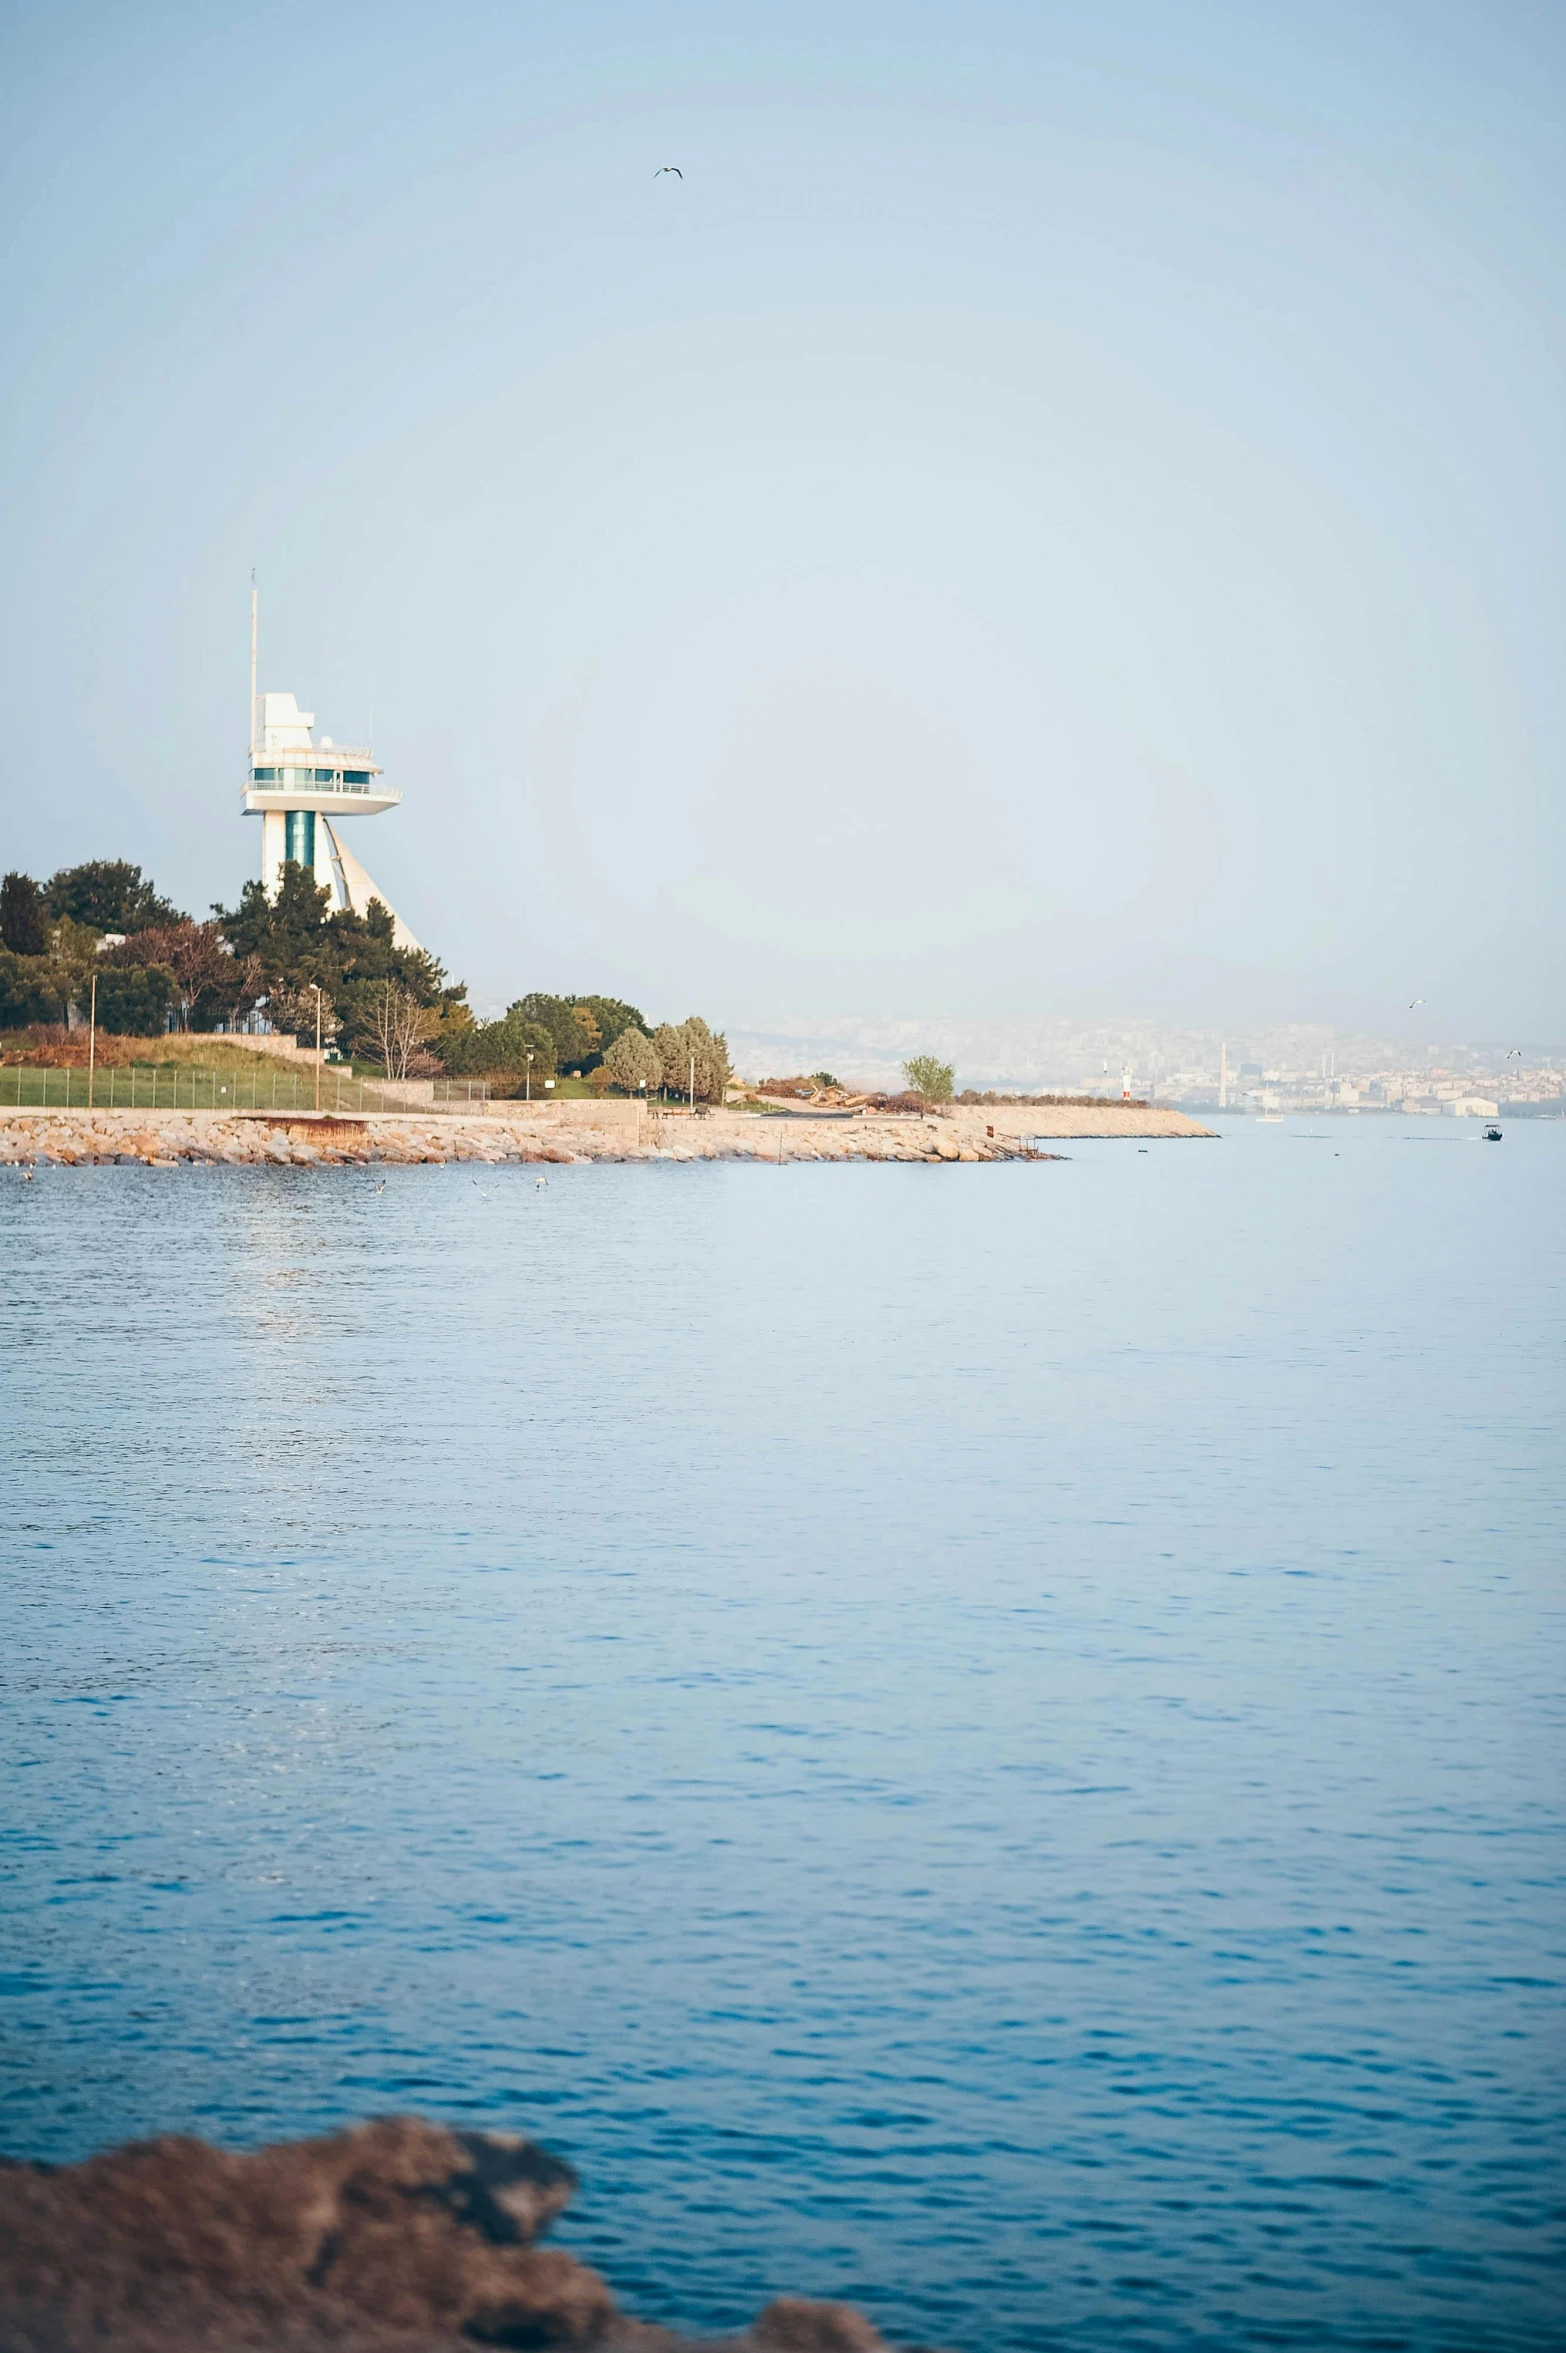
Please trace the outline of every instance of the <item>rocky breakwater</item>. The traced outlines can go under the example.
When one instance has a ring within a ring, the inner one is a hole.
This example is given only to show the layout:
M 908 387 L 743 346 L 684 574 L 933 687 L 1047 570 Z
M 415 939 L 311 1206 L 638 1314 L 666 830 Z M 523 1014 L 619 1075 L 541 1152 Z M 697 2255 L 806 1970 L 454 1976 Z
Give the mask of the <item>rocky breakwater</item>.
M 603 2278 L 566 2252 L 537 2243 L 575 2188 L 570 2168 L 526 2140 L 392 2117 L 315 2139 L 235 2155 L 186 2138 L 151 2139 L 59 2169 L 0 2160 L 0 2348 L 5 2353 L 339 2353 L 472 2353 L 473 2346 L 592 2348 L 607 2353 L 673 2353 L 685 2340 L 622 2314 Z M 784 2298 L 726 2344 L 743 2353 L 880 2353 L 879 2334 L 851 2307 Z
M 126 1111 L 15 1112 L 0 1125 L 0 1163 L 32 1167 L 121 1162 L 161 1166 L 268 1163 L 283 1166 L 376 1163 L 750 1160 L 759 1162 L 842 1161 L 945 1163 L 1050 1159 L 1047 1143 L 1087 1137 L 1166 1138 L 1207 1136 L 1211 1133 L 1180 1113 L 1109 1104 L 1089 1111 L 1049 1107 L 835 1118 L 715 1112 L 707 1116 L 643 1111 L 631 1103 L 529 1106 L 500 1103 L 471 1114 L 337 1116 Z
M 364 1163 L 533 1160 L 564 1162 L 600 1154 L 576 1151 L 552 1134 L 516 1135 L 493 1120 L 372 1116 L 151 1113 L 144 1111 L 20 1112 L 0 1124 L 0 1164 L 30 1169 L 112 1164 L 162 1166 L 234 1165 L 322 1166 Z

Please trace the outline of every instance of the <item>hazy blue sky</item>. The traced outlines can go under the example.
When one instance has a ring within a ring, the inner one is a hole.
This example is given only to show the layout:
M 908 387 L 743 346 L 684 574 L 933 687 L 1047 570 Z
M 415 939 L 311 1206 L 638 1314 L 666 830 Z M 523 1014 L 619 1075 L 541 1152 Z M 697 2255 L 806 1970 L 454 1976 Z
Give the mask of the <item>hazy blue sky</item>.
M 407 804 L 352 837 L 411 923 L 486 998 L 537 985 L 607 987 L 671 1013 L 1129 1011 L 1196 1019 L 1384 1019 L 1420 994 L 1419 1035 L 1562 1035 L 1562 130 L 1566 13 L 1507 1 L 816 5 L 95 6 L 26 0 L 7 11 L 4 557 L 6 865 L 129 854 L 190 904 L 233 894 L 259 861 L 258 823 L 242 820 L 249 571 L 263 588 L 263 686 L 291 688 L 339 738 L 368 727 Z

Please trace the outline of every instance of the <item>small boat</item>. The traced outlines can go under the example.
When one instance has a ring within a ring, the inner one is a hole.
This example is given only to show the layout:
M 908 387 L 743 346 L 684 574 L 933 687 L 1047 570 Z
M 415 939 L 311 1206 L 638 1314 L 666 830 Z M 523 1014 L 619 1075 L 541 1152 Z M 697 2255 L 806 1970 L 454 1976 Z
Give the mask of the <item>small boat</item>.
M 1256 1115 L 1259 1124 L 1282 1124 L 1284 1116 L 1283 1112 L 1273 1111 L 1262 1111 Z
M 1498 1142 L 1502 1140 L 1502 1130 L 1496 1125 L 1487 1125 L 1483 1132 L 1483 1140 L 1491 1142 Z

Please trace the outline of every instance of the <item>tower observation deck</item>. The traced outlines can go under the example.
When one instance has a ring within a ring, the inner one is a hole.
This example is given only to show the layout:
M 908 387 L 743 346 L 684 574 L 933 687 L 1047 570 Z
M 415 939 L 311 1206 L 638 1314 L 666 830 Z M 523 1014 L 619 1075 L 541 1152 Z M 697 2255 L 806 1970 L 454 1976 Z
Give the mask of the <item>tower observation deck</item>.
M 244 813 L 259 815 L 262 821 L 261 876 L 268 897 L 276 897 L 285 862 L 297 863 L 330 892 L 330 910 L 366 914 L 372 899 L 379 899 L 393 916 L 395 944 L 415 951 L 421 946 L 342 837 L 343 820 L 377 814 L 401 804 L 401 793 L 382 784 L 382 771 L 367 747 L 336 744 L 329 735 L 313 742 L 314 712 L 301 711 L 293 693 L 255 693 L 255 612 L 252 606 L 252 720 L 249 770 L 243 794 Z

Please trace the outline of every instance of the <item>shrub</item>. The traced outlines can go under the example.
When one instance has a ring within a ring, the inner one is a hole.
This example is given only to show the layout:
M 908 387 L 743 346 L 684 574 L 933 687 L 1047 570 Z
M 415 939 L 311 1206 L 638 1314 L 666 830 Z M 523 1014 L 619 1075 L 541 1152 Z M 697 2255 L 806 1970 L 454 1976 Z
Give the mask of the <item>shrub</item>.
M 934 1056 L 926 1054 L 912 1057 L 902 1065 L 904 1076 L 910 1089 L 928 1102 L 949 1102 L 953 1098 L 955 1074 L 953 1066 L 944 1063 Z

